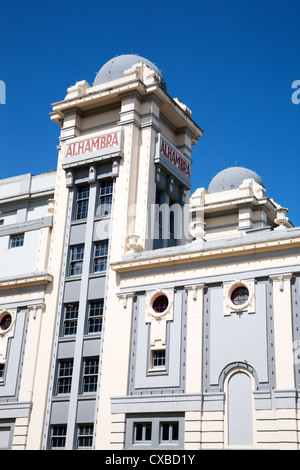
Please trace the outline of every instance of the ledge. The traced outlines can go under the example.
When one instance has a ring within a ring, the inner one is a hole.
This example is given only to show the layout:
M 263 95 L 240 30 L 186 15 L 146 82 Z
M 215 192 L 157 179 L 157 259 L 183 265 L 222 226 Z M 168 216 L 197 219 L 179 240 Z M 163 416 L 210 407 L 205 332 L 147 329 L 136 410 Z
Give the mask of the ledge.
M 32 402 L 0 402 L 0 419 L 22 418 L 24 418 L 29 417 L 32 406 Z
M 30 273 L 30 274 L 6 278 L 0 278 L 0 290 L 7 289 L 11 289 L 17 287 L 23 286 L 40 285 L 44 285 L 53 282 L 53 276 L 45 272 L 38 272 L 36 273 Z
M 111 267 L 115 272 L 121 272 L 166 265 L 172 264 L 181 264 L 186 262 L 199 261 L 208 258 L 223 258 L 244 255 L 250 253 L 257 253 L 290 248 L 300 247 L 300 227 L 284 230 L 283 231 L 261 232 L 251 233 L 241 236 L 207 241 L 204 239 L 183 245 L 155 250 L 144 251 L 125 255 L 122 260 L 109 263 Z

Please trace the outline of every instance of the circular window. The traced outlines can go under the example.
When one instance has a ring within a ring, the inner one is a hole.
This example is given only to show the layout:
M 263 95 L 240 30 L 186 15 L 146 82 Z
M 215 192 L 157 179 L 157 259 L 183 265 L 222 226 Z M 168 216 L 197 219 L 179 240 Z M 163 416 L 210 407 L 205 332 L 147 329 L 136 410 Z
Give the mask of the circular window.
M 157 313 L 162 313 L 167 309 L 169 302 L 167 296 L 163 295 L 159 295 L 154 301 L 152 306 L 154 311 Z
M 239 306 L 244 304 L 248 301 L 249 297 L 249 292 L 247 288 L 243 286 L 238 286 L 240 287 L 235 288 L 232 293 L 231 296 L 231 300 L 234 305 Z
M 10 327 L 12 320 L 12 318 L 10 314 L 5 314 L 0 321 L 0 326 L 1 330 L 5 331 L 6 330 Z

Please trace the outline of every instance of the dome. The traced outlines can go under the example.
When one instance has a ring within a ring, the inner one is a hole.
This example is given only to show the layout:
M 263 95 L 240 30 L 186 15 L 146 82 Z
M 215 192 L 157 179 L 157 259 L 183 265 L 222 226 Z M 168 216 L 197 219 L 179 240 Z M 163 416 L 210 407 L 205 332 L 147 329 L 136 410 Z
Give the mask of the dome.
M 126 54 L 124 55 L 116 56 L 103 65 L 97 74 L 93 85 L 95 86 L 124 77 L 124 71 L 128 69 L 138 62 L 144 63 L 152 69 L 158 74 L 161 79 L 160 85 L 166 92 L 166 84 L 163 76 L 160 70 L 150 61 L 138 55 L 134 54 Z
M 246 168 L 235 166 L 226 169 L 218 173 L 212 180 L 208 188 L 208 193 L 212 193 L 234 189 L 237 189 L 242 183 L 246 179 L 251 178 L 255 180 L 260 185 L 264 186 L 263 182 L 259 175 L 253 171 Z

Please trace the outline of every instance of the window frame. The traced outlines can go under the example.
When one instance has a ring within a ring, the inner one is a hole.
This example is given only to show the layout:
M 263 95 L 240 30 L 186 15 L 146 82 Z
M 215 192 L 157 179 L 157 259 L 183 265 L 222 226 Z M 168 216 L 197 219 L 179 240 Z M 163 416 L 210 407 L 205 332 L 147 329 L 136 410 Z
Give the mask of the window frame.
M 76 435 L 76 449 L 78 450 L 91 449 L 93 446 L 94 428 L 94 424 L 92 423 L 79 423 L 77 424 Z M 89 445 L 79 445 L 79 440 L 83 440 L 87 439 L 92 443 Z M 89 429 L 90 433 L 88 434 L 81 432 L 80 433 L 80 428 L 84 428 L 83 427 L 87 428 L 87 427 L 91 428 Z
M 241 307 L 247 303 L 249 299 L 249 294 L 250 296 L 249 289 L 244 285 L 239 285 L 233 289 L 230 295 L 230 299 L 232 303 L 235 307 Z M 234 298 L 234 294 L 237 294 L 237 297 Z
M 24 245 L 25 238 L 25 234 L 24 232 L 22 233 L 14 234 L 10 235 L 9 242 L 9 248 L 11 249 L 21 247 L 25 246 Z
M 87 219 L 89 202 L 90 194 L 90 186 L 87 184 L 83 185 L 81 185 L 76 187 L 76 197 L 74 210 L 73 217 L 74 220 L 78 221 Z
M 160 421 L 159 426 L 159 434 L 160 444 L 178 444 L 179 440 L 179 421 L 172 420 L 168 421 Z M 164 431 L 164 427 L 168 425 L 168 431 L 167 429 L 168 435 L 168 439 L 164 439 L 163 437 Z M 176 434 L 177 432 L 177 439 L 174 439 L 174 425 L 178 426 L 177 427 Z
M 65 424 L 54 424 L 56 425 L 51 425 L 50 439 L 49 446 L 50 449 L 61 450 L 65 449 L 66 440 L 67 430 L 67 425 Z M 53 446 L 53 440 L 56 439 L 63 439 L 64 443 L 64 445 L 60 446 Z M 64 431 L 64 433 L 54 435 L 54 430 L 57 429 L 58 431 L 63 429 Z
M 169 305 L 169 301 L 168 297 L 164 294 L 162 294 L 157 296 L 156 296 L 154 300 L 153 299 L 152 307 L 155 313 L 159 315 L 165 312 L 167 309 Z
M 126 450 L 131 449 L 160 449 L 162 450 L 169 449 L 184 450 L 184 444 L 185 418 L 184 412 L 163 412 L 161 413 L 129 413 L 126 415 L 125 448 Z M 173 443 L 162 439 L 161 431 L 163 423 L 178 423 L 176 426 L 177 435 L 173 435 L 171 433 L 167 436 L 172 439 Z M 142 423 L 147 424 L 151 423 L 151 440 L 145 440 L 145 433 L 140 440 L 136 440 L 137 435 L 136 427 L 141 428 Z M 177 436 L 177 440 L 173 438 Z
M 148 421 L 144 420 L 146 421 L 134 421 L 133 424 L 133 445 L 150 445 L 152 440 L 152 421 Z M 141 426 L 142 428 L 142 439 L 138 440 L 137 437 L 137 428 Z M 150 437 L 149 439 L 145 438 L 147 437 L 147 426 L 149 426 L 150 424 Z
M 93 258 L 92 271 L 94 274 L 105 273 L 107 269 L 108 259 L 108 252 L 109 246 L 108 239 L 104 240 L 99 240 L 95 242 L 94 241 L 93 254 Z M 102 253 L 98 254 L 97 253 L 97 248 L 101 245 L 105 245 L 105 251 L 106 251 L 103 255 Z M 105 266 L 105 269 L 96 269 L 97 266 L 100 265 L 100 267 L 102 262 Z
M 70 247 L 69 264 L 69 277 L 74 277 L 83 275 L 82 274 L 84 256 L 85 246 L 82 242 L 82 244 L 71 245 Z M 75 250 L 79 248 L 81 248 L 81 257 L 79 258 L 75 258 L 74 255 Z M 78 265 L 80 268 L 78 272 L 77 271 Z M 74 274 L 73 270 L 77 270 Z
M 73 359 L 67 358 L 58 360 L 57 369 L 56 385 L 55 390 L 55 395 L 58 396 L 65 395 L 69 395 L 71 391 L 72 384 L 73 368 L 74 363 Z M 69 363 L 69 366 L 63 369 L 62 364 L 65 363 Z M 60 373 L 65 370 L 70 372 L 67 374 L 62 374 Z M 60 388 L 63 388 L 63 391 L 60 391 Z
M 75 302 L 71 303 L 65 303 L 63 306 L 63 319 L 61 331 L 61 336 L 64 337 L 75 336 L 77 332 L 78 319 L 79 311 L 79 302 Z M 67 318 L 67 309 L 69 306 L 72 307 L 76 307 L 75 314 L 78 314 L 75 316 L 71 316 Z M 71 332 L 67 332 L 67 326 L 69 330 L 70 329 L 72 328 L 76 331 Z M 70 325 L 71 323 L 75 324 L 71 327 Z
M 93 335 L 102 333 L 103 322 L 104 308 L 104 299 L 96 299 L 94 300 L 90 300 L 88 303 L 87 315 L 86 328 L 86 334 L 89 335 Z M 92 306 L 96 304 L 99 304 L 99 307 L 95 307 L 95 312 L 92 312 Z M 99 320 L 98 325 L 99 323 L 99 329 L 95 330 L 95 325 L 97 325 L 97 320 Z
M 102 218 L 104 217 L 108 217 L 111 215 L 112 209 L 113 197 L 114 185 L 114 181 L 113 179 L 109 179 L 100 182 L 99 185 L 96 210 L 96 217 Z M 107 207 L 109 208 L 106 212 L 105 209 Z
M 82 369 L 81 392 L 82 395 L 91 394 L 96 394 L 98 385 L 99 363 L 99 356 L 90 356 L 83 358 Z M 94 364 L 87 364 L 93 361 L 97 362 Z
M 5 378 L 6 366 L 5 368 L 6 364 L 4 363 L 0 363 L 0 382 L 4 382 Z

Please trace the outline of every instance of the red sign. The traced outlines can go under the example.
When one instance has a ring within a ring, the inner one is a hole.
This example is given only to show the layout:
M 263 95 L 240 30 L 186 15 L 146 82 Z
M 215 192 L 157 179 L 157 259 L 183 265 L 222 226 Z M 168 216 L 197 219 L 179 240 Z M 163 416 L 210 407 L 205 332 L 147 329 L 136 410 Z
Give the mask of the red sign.
M 70 157 L 78 155 L 83 154 L 89 153 L 97 150 L 101 150 L 115 146 L 119 146 L 119 131 L 107 134 L 97 137 L 87 139 L 72 143 L 67 146 L 66 157 Z
M 175 166 L 187 176 L 190 178 L 191 174 L 191 168 L 188 162 L 185 161 L 181 156 L 177 154 L 175 150 L 170 147 L 164 140 L 161 140 L 161 142 L 160 153 L 170 160 Z

